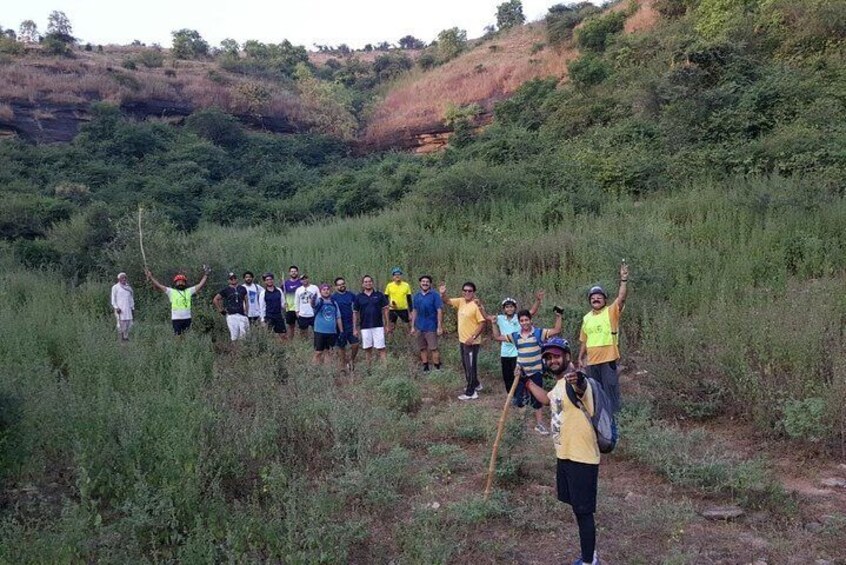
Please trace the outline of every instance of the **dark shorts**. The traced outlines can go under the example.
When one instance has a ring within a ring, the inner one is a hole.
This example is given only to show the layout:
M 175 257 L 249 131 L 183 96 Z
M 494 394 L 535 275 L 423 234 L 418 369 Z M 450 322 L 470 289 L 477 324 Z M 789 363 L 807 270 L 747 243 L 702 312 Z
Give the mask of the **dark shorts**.
M 258 316 L 251 316 L 253 317 L 248 317 L 249 323 L 252 324 L 256 324 L 260 321 L 260 317 Z
M 337 338 L 337 334 L 324 334 L 316 332 L 314 334 L 314 348 L 317 352 L 331 350 L 335 346 Z
M 280 316 L 281 317 L 272 317 L 266 318 L 267 327 L 277 334 L 283 334 L 287 332 L 286 323 L 284 318 Z
M 571 505 L 575 514 L 593 513 L 596 511 L 596 504 L 598 484 L 599 464 L 588 464 L 567 460 L 557 459 L 557 492 L 558 500 Z
M 296 323 L 300 330 L 305 330 L 310 327 L 313 327 L 314 323 L 314 317 L 296 317 Z
M 292 311 L 286 311 L 285 314 L 285 320 L 288 326 L 289 326 L 293 327 L 295 324 L 297 319 L 296 312 Z
M 611 403 L 612 412 L 616 413 L 622 406 L 618 369 L 615 361 L 594 365 L 589 365 L 586 369 L 586 374 L 598 382 L 603 388 Z
M 190 319 L 184 319 L 172 320 L 173 331 L 175 335 L 180 335 L 187 331 L 190 328 L 192 320 Z
M 438 349 L 438 336 L 436 331 L 430 331 L 424 332 L 418 331 L 417 336 L 417 342 L 419 350 L 424 351 L 424 350 L 435 351 Z
M 536 410 L 541 409 L 542 405 L 529 391 L 525 383 L 525 380 L 521 380 L 518 384 L 512 402 L 517 407 L 522 407 L 528 404 Z M 543 379 L 542 374 L 538 373 L 527 378 L 539 387 L 543 388 Z
M 399 318 L 405 322 L 405 323 L 409 323 L 410 318 L 409 317 L 409 312 L 406 308 L 406 310 L 389 310 L 389 319 L 390 323 L 395 324 Z
M 337 347 L 342 349 L 348 345 L 355 345 L 359 344 L 359 338 L 353 335 L 352 330 L 345 330 L 337 334 L 337 339 L 336 343 Z

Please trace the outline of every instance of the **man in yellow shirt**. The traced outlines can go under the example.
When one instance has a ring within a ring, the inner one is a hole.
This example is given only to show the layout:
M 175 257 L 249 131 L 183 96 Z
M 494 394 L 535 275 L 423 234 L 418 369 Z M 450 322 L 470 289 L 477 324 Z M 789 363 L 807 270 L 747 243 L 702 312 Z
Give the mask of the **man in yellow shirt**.
M 398 319 L 402 319 L 408 325 L 410 321 L 409 312 L 412 306 L 412 289 L 408 282 L 403 280 L 403 271 L 398 267 L 394 267 L 391 272 L 392 277 L 392 281 L 386 285 L 384 293 L 388 299 L 389 305 L 389 322 L 388 333 L 392 332 L 396 325 Z
M 570 361 L 571 354 L 568 341 L 554 336 L 542 345 L 542 356 L 546 369 L 557 379 L 554 388 L 548 393 L 529 378 L 524 379 L 527 390 L 542 404 L 551 407 L 551 431 L 557 457 L 557 496 L 560 501 L 571 505 L 578 524 L 581 556 L 574 564 L 599 565 L 599 560 L 596 554 L 596 529 L 594 515 L 596 508 L 600 454 L 595 431 L 588 417 L 576 403 L 581 404 L 590 416 L 594 410 L 592 391 L 584 373 L 577 372 Z
M 619 321 L 627 296 L 627 284 L 629 272 L 627 264 L 623 261 L 620 268 L 620 283 L 618 295 L 611 305 L 607 304 L 608 296 L 601 286 L 593 286 L 587 294 L 592 310 L 584 316 L 580 332 L 579 366 L 583 368 L 588 376 L 596 380 L 603 388 L 610 401 L 612 411 L 616 413 L 621 406 L 621 398 L 617 362 L 620 356 L 619 347 Z
M 479 305 L 476 298 L 476 287 L 474 283 L 467 281 L 462 286 L 462 298 L 449 299 L 446 294 L 447 288 L 445 284 L 441 284 L 439 290 L 442 297 L 442 301 L 448 303 L 457 310 L 457 322 L 462 366 L 465 374 L 466 386 L 464 393 L 458 396 L 459 400 L 472 400 L 478 398 L 478 391 L 482 390 L 482 386 L 478 378 L 478 357 L 481 341 L 480 337 L 484 330 L 487 319 Z

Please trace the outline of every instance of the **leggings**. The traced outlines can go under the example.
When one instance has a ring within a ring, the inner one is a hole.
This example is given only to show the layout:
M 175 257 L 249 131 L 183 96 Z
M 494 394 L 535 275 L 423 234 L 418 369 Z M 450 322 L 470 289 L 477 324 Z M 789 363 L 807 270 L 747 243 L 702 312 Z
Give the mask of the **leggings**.
M 517 357 L 501 357 L 501 362 L 502 376 L 505 387 L 506 393 L 510 391 L 514 378 L 514 374 L 517 363 Z
M 595 522 L 593 513 L 575 513 L 579 531 L 581 553 L 582 555 L 582 561 L 586 564 L 592 563 L 595 550 L 596 538 L 596 533 Z
M 478 358 L 480 345 L 468 345 L 461 343 L 460 348 L 462 361 L 462 365 L 465 375 L 466 385 L 465 394 L 471 396 L 475 393 L 476 387 L 480 384 L 477 376 Z

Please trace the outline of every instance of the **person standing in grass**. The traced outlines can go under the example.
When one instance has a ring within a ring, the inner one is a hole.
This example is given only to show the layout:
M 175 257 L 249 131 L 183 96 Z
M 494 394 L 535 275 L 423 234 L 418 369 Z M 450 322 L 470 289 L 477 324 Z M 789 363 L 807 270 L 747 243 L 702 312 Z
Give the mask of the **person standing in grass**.
M 509 335 L 520 331 L 520 324 L 516 314 L 518 305 L 515 299 L 507 297 L 501 302 L 501 313 L 494 317 L 489 316 L 488 320 L 492 325 L 496 325 L 501 335 Z M 500 349 L 501 353 L 501 370 L 506 392 L 510 391 L 513 381 L 517 364 L 517 349 L 515 345 L 506 341 L 502 341 Z M 537 291 L 535 295 L 535 300 L 529 311 L 533 317 L 537 314 L 544 296 L 544 291 Z
M 518 382 L 513 399 L 515 406 L 521 407 L 528 403 L 534 408 L 536 424 L 534 430 L 542 435 L 548 435 L 549 431 L 543 423 L 542 405 L 525 389 L 525 382 L 532 382 L 541 387 L 543 383 L 543 364 L 541 356 L 541 344 L 561 332 L 562 318 L 560 309 L 556 307 L 555 312 L 556 319 L 553 328 L 548 329 L 538 328 L 533 325 L 533 314 L 528 310 L 523 310 L 517 313 L 520 330 L 503 336 L 500 332 L 498 324 L 493 324 L 494 340 L 514 345 L 517 351 L 517 371 L 526 378 Z
M 398 267 L 394 267 L 391 272 L 392 280 L 386 285 L 384 294 L 387 296 L 389 303 L 389 324 L 388 329 L 389 333 L 394 329 L 399 318 L 408 325 L 410 321 L 409 311 L 412 305 L 412 289 L 408 282 L 403 280 L 403 271 Z
M 616 413 L 622 405 L 617 362 L 620 356 L 619 347 L 619 323 L 628 293 L 627 286 L 629 272 L 627 264 L 623 261 L 620 267 L 620 287 L 616 298 L 609 306 L 607 292 L 600 286 L 594 286 L 587 292 L 591 310 L 583 318 L 580 334 L 579 366 L 584 368 L 588 376 L 600 383 L 611 403 L 612 411 Z
M 239 285 L 237 276 L 234 272 L 230 272 L 228 276 L 228 285 L 217 293 L 213 298 L 213 303 L 215 307 L 221 314 L 225 316 L 230 335 L 230 340 L 234 342 L 245 337 L 249 327 L 249 320 L 246 314 L 248 303 L 247 291 L 243 285 Z
M 420 289 L 414 296 L 411 302 L 411 311 L 410 332 L 412 336 L 416 335 L 423 371 L 427 373 L 430 369 L 430 361 L 436 369 L 441 369 L 440 355 L 438 347 L 438 338 L 443 332 L 442 328 L 443 316 L 443 302 L 441 296 L 432 289 L 432 278 L 428 275 L 424 275 L 419 278 Z
M 343 329 L 340 310 L 337 304 L 331 297 L 331 286 L 327 283 L 322 283 L 319 287 L 319 296 L 315 297 L 312 303 L 315 315 L 314 326 L 314 355 L 313 362 L 318 365 L 329 361 L 328 356 L 330 351 L 335 347 L 338 335 Z M 344 366 L 342 364 L 339 369 L 343 370 Z
M 365 275 L 362 279 L 362 292 L 356 295 L 353 307 L 353 315 L 354 335 L 361 338 L 361 346 L 365 353 L 369 365 L 372 361 L 371 353 L 374 348 L 377 352 L 383 363 L 387 362 L 385 334 L 385 327 L 389 325 L 388 316 L 388 302 L 386 296 L 374 288 L 373 278 L 369 275 Z
M 286 304 L 284 294 L 279 288 L 275 287 L 275 281 L 273 273 L 268 272 L 263 275 L 264 288 L 260 293 L 258 302 L 260 319 L 262 324 L 273 331 L 281 344 L 285 339 L 285 335 L 287 331 L 285 318 Z
M 295 334 L 296 326 L 297 312 L 296 292 L 302 285 L 299 274 L 299 268 L 295 265 L 289 266 L 289 278 L 283 282 L 283 289 L 286 300 L 286 323 L 290 330 L 289 339 L 293 339 Z
M 204 265 L 202 278 L 196 286 L 187 287 L 187 277 L 181 273 L 175 275 L 173 279 L 174 287 L 167 287 L 157 281 L 149 270 L 145 268 L 145 274 L 148 280 L 159 290 L 165 293 L 171 301 L 171 317 L 174 334 L 178 336 L 183 334 L 190 328 L 192 319 L 192 297 L 204 287 L 208 279 L 210 269 Z
M 129 333 L 133 324 L 135 304 L 134 301 L 134 292 L 128 281 L 126 273 L 122 272 L 117 275 L 117 283 L 111 287 L 111 303 L 116 319 L 116 328 L 120 339 L 125 342 L 129 340 Z
M 355 295 L 347 290 L 345 279 L 342 277 L 337 277 L 334 282 L 336 291 L 332 294 L 332 298 L 339 307 L 341 318 L 341 329 L 338 334 L 336 345 L 338 349 L 339 362 L 341 367 L 351 372 L 354 370 L 354 366 L 359 347 L 359 340 L 354 333 L 353 312 L 353 307 L 355 300 Z M 348 344 L 350 347 L 350 356 L 347 358 L 346 348 Z
M 557 459 L 556 479 L 558 500 L 571 505 L 578 526 L 581 556 L 573 565 L 596 565 L 600 563 L 596 553 L 596 532 L 595 519 L 600 453 L 593 425 L 576 403 L 581 404 L 589 415 L 594 413 L 593 394 L 584 373 L 577 372 L 570 362 L 570 347 L 566 340 L 555 337 L 544 343 L 541 349 L 542 357 L 547 369 L 556 378 L 556 384 L 549 393 L 524 373 L 523 377 L 526 388 L 540 404 L 551 407 L 551 431 Z
M 319 289 L 316 285 L 310 284 L 310 280 L 308 275 L 304 273 L 300 278 L 302 284 L 296 290 L 295 294 L 296 310 L 296 322 L 302 336 L 307 338 L 309 329 L 314 326 L 314 317 L 313 302 L 319 293 Z
M 262 288 L 254 282 L 254 274 L 250 271 L 245 271 L 243 274 L 243 287 L 247 292 L 247 310 L 246 314 L 251 324 L 257 323 L 260 319 L 260 310 L 258 302 Z
M 478 393 L 483 388 L 478 378 L 478 358 L 481 341 L 481 336 L 484 331 L 486 318 L 476 297 L 476 285 L 469 281 L 462 284 L 462 297 L 451 299 L 447 297 L 447 289 L 446 284 L 441 284 L 439 289 L 443 301 L 450 304 L 457 312 L 457 319 L 458 333 L 462 363 L 466 384 L 465 391 L 457 397 L 463 401 L 478 399 Z

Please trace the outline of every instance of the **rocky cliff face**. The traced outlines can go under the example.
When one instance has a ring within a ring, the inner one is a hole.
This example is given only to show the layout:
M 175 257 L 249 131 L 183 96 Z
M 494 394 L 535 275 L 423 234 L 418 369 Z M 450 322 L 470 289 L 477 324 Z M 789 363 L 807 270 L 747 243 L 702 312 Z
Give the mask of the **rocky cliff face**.
M 79 132 L 81 125 L 90 119 L 90 104 L 62 104 L 50 102 L 12 101 L 4 105 L 12 110 L 0 113 L 0 138 L 15 136 L 32 143 L 59 143 L 72 141 Z M 137 119 L 156 118 L 179 124 L 196 109 L 191 103 L 149 99 L 148 100 L 127 102 L 121 105 L 121 110 L 127 115 Z M 236 115 L 244 124 L 251 128 L 274 133 L 299 133 L 303 128 L 299 125 L 293 123 L 282 117 L 271 117 L 256 115 Z

